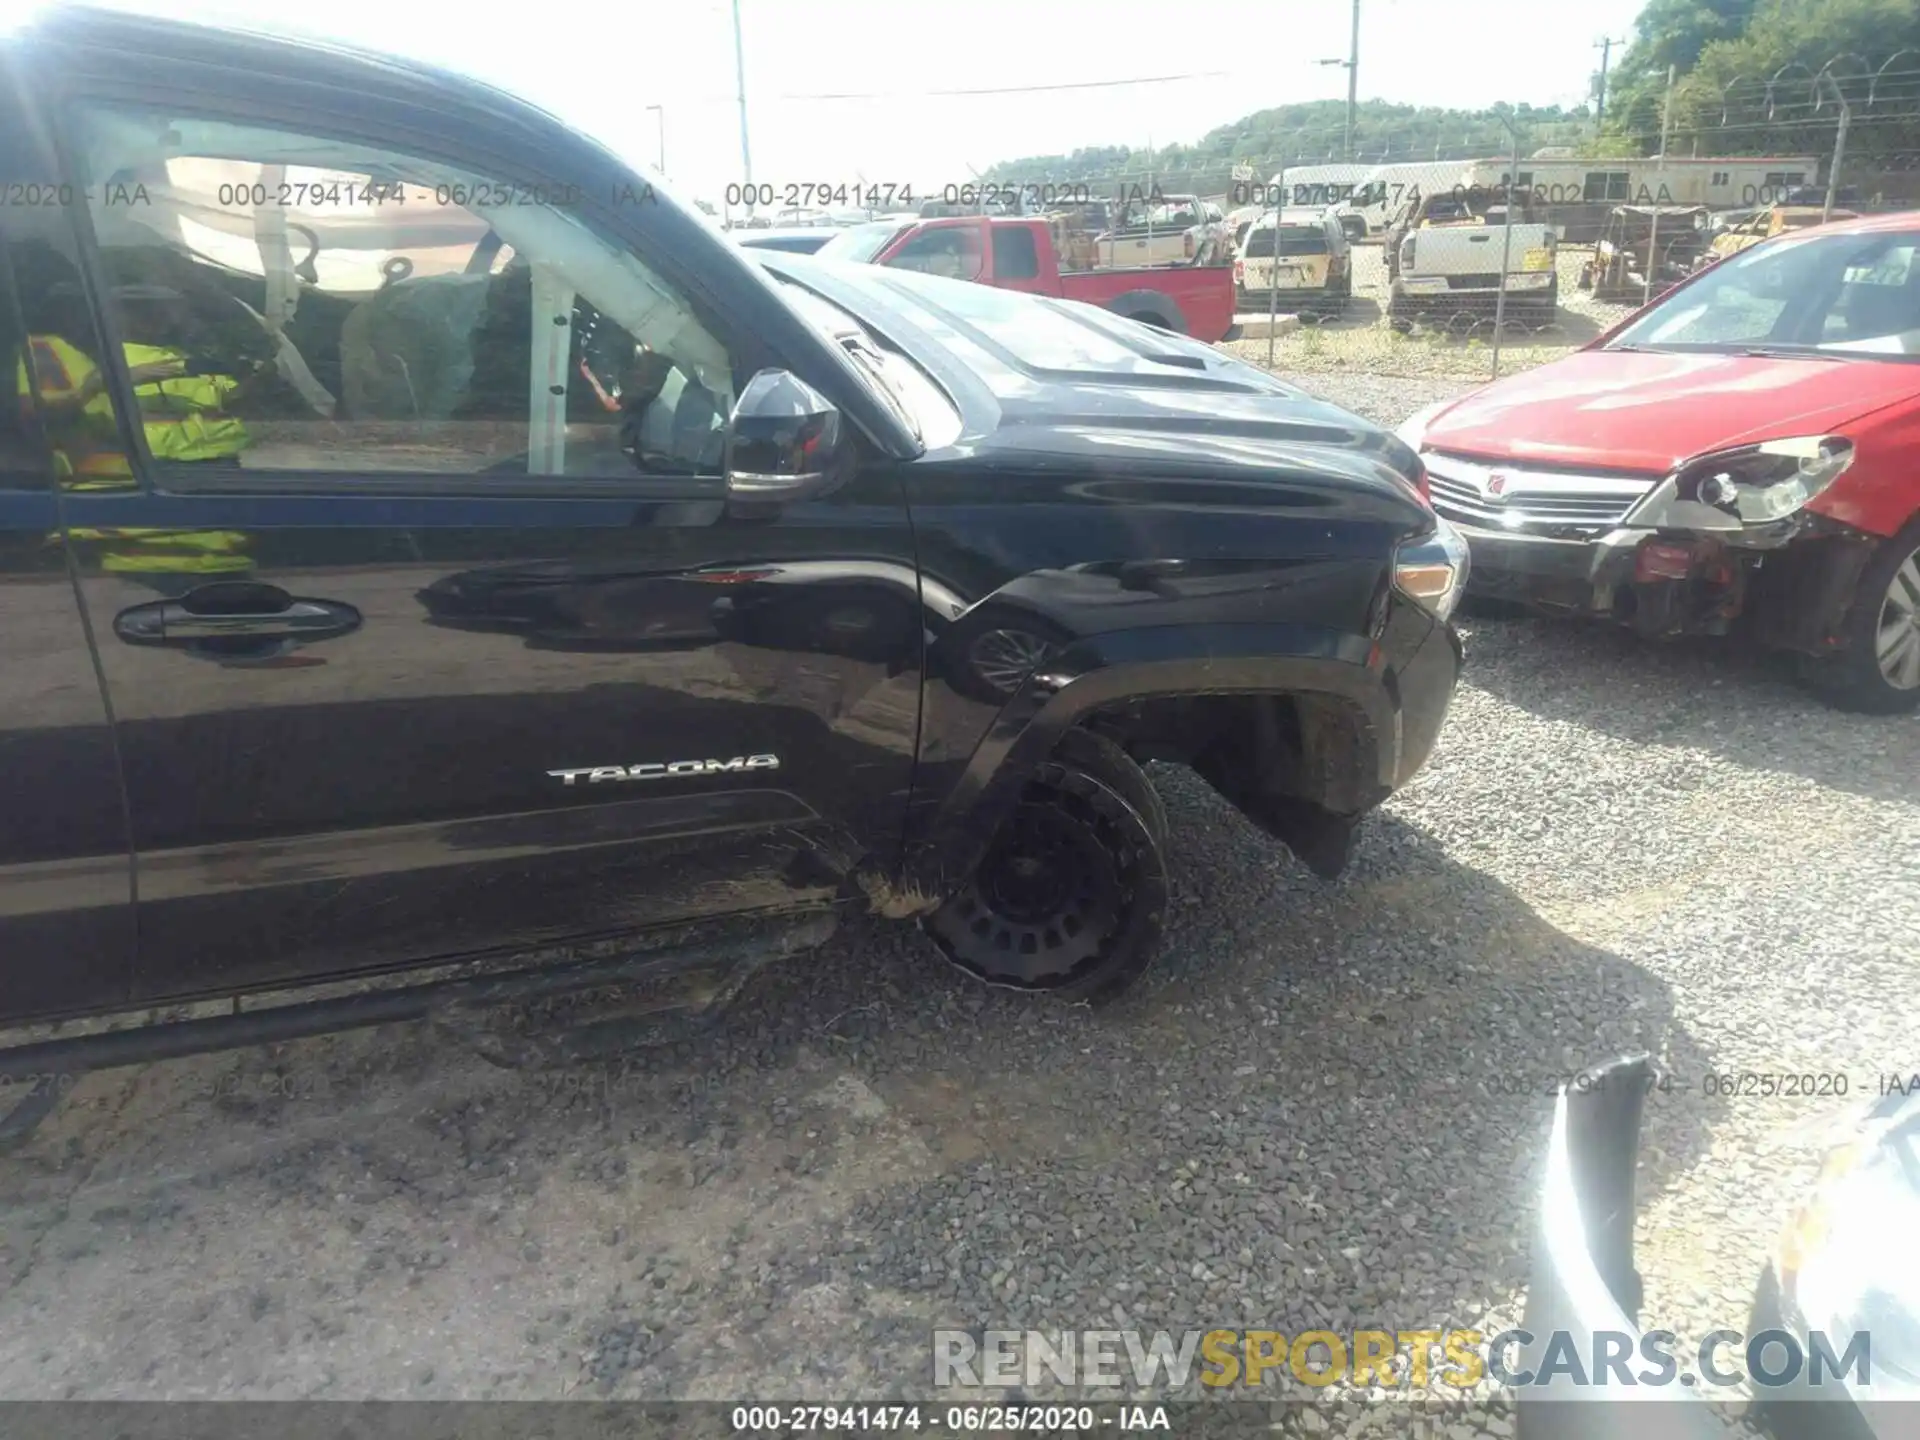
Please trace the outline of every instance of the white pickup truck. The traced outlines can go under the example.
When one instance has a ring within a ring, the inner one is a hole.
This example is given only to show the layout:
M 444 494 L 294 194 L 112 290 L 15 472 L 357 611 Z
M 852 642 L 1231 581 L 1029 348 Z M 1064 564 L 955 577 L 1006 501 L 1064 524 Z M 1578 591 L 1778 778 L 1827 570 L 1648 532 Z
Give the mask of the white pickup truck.
M 1156 192 L 1151 203 L 1137 203 L 1125 207 L 1115 227 L 1097 236 L 1096 249 L 1098 264 L 1108 267 L 1225 263 L 1227 257 L 1229 230 L 1221 206 L 1190 195 L 1161 195 Z
M 1550 322 L 1558 306 L 1557 241 L 1553 226 L 1531 218 L 1524 196 L 1508 227 L 1504 193 L 1456 190 L 1450 193 L 1430 195 L 1411 201 L 1387 228 L 1385 250 L 1389 278 L 1388 317 L 1396 329 L 1407 329 L 1417 317 L 1444 311 L 1470 311 L 1492 317 L 1505 278 L 1507 317 L 1534 325 Z

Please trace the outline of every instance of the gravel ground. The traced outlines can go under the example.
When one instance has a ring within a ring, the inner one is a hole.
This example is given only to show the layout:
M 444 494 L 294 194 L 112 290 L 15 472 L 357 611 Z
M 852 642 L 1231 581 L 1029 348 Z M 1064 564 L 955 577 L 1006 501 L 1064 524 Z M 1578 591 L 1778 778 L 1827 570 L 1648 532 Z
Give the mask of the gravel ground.
M 426 1030 L 404 1026 L 89 1077 L 0 1174 L 0 1394 L 8 1397 L 843 1398 L 927 1393 L 933 1327 L 1304 1328 L 1494 1326 L 1516 1315 L 1553 1078 L 1620 1049 L 1651 1048 L 1674 1083 L 1648 1106 L 1638 1234 L 1649 1322 L 1688 1336 L 1745 1325 L 1753 1285 L 1786 1208 L 1817 1159 L 1805 1136 L 1835 1102 L 1716 1097 L 1710 1076 L 1749 1071 L 1842 1072 L 1859 1098 L 1881 1073 L 1919 1068 L 1913 971 L 1920 870 L 1896 838 L 1920 821 L 1920 720 L 1843 717 L 1794 688 L 1771 664 L 1722 646 L 1652 649 L 1608 630 L 1527 620 L 1468 622 L 1468 676 L 1431 766 L 1368 824 L 1349 875 L 1319 883 L 1185 770 L 1155 772 L 1169 807 L 1175 903 L 1163 958 L 1135 993 L 1100 1013 L 1032 1003 L 976 988 L 938 964 L 913 930 L 861 921 L 814 955 L 765 972 L 716 1029 L 610 1067 L 531 1075 L 496 1070 Z M 1499 1409 L 1415 1420 L 1400 1406 L 1334 1421 L 1349 1433 L 1509 1434 Z M 1435 385 L 1310 377 L 1304 383 L 1384 421 L 1439 396 Z
M 1306 325 L 1272 342 L 1273 368 L 1346 377 L 1454 377 L 1465 381 L 1492 377 L 1492 317 L 1457 316 L 1420 322 L 1411 334 L 1398 334 L 1387 325 L 1384 309 L 1387 295 L 1382 246 L 1373 244 L 1354 247 L 1355 295 L 1339 318 Z M 1600 302 L 1578 288 L 1578 274 L 1592 253 L 1589 247 L 1563 247 L 1559 253 L 1559 307 L 1553 324 L 1532 328 L 1510 320 L 1502 339 L 1498 373 L 1507 374 L 1556 359 L 1591 340 L 1629 313 L 1632 307 Z M 1230 342 L 1221 347 L 1264 366 L 1270 343 L 1262 338 Z

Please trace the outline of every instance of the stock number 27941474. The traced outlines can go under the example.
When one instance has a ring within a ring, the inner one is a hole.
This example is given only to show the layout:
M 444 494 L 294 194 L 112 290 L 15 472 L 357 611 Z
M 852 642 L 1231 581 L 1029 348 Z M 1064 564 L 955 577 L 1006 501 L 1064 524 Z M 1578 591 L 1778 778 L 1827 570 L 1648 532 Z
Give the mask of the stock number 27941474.
M 726 185 L 723 198 L 729 206 L 780 206 L 790 208 L 813 208 L 831 206 L 883 209 L 914 205 L 915 197 L 911 183 L 842 182 L 752 183 L 742 182 Z

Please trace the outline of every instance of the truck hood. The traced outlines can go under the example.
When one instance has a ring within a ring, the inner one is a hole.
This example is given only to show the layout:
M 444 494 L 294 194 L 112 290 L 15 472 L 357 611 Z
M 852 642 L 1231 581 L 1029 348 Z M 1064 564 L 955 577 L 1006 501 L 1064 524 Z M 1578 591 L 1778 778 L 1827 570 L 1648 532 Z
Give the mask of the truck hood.
M 1223 480 L 1245 489 L 1245 504 L 1260 506 L 1263 487 L 1284 487 L 1299 496 L 1322 487 L 1343 491 L 1344 509 L 1364 493 L 1381 516 L 1415 526 L 1431 522 L 1412 485 L 1419 466 L 1414 451 L 1382 429 L 1205 344 L 1142 327 L 1098 307 L 868 266 L 842 265 L 769 252 L 766 265 L 845 309 L 924 367 L 955 402 L 963 430 L 950 454 L 1020 461 L 1029 468 L 1091 471 L 1106 487 L 1151 484 L 1155 476 Z
M 1825 433 L 1915 392 L 1920 375 L 1910 364 L 1864 360 L 1779 359 L 1741 355 L 1591 350 L 1486 386 L 1435 415 L 1425 427 L 1424 444 L 1449 453 L 1559 466 L 1663 474 L 1693 454 L 1785 436 Z

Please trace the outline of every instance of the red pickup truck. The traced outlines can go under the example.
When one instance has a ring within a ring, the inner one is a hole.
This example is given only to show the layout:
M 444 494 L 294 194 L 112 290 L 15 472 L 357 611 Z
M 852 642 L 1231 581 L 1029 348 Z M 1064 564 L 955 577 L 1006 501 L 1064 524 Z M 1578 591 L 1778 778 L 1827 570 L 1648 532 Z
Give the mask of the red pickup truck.
M 1228 337 L 1235 321 L 1232 270 L 1224 266 L 1161 266 L 1061 271 L 1050 224 L 1045 218 L 960 216 L 873 222 L 842 231 L 815 253 L 821 258 L 873 263 L 1094 304 L 1149 325 L 1211 343 Z

